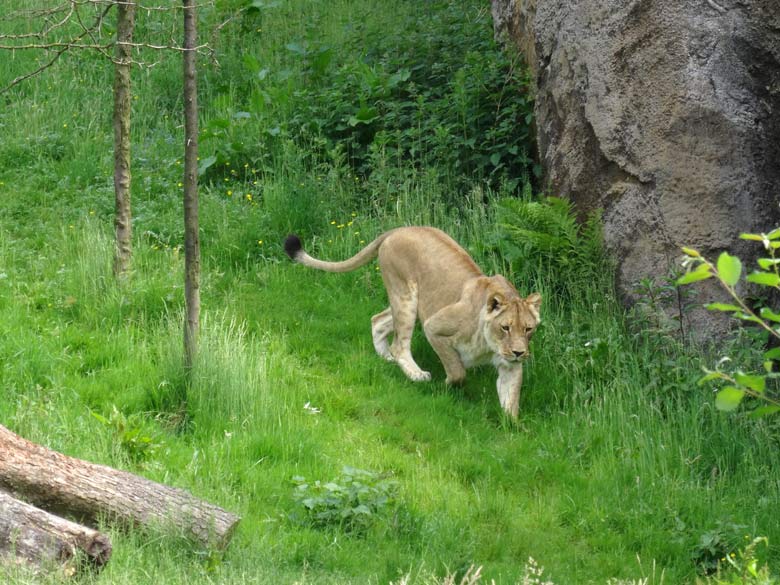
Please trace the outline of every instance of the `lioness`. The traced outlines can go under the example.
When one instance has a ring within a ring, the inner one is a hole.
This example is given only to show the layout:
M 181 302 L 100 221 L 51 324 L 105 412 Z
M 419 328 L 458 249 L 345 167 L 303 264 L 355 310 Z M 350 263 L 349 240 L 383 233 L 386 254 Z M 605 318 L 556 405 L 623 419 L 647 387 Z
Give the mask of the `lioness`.
M 330 262 L 313 258 L 304 251 L 299 236 L 289 235 L 284 244 L 286 252 L 292 260 L 312 268 L 333 272 L 348 272 L 364 265 L 377 256 L 391 306 L 371 318 L 373 343 L 378 355 L 390 361 L 395 361 L 408 378 L 414 381 L 429 381 L 432 375 L 418 366 L 411 353 L 411 339 L 416 319 L 420 318 L 426 336 L 445 368 L 447 384 L 462 383 L 467 368 L 491 361 L 498 370 L 497 389 L 501 406 L 512 417 L 517 417 L 522 375 L 522 360 L 529 355 L 529 341 L 540 320 L 541 295 L 535 293 L 522 299 L 513 285 L 502 275 L 486 277 L 465 250 L 441 230 L 430 227 L 403 227 L 383 233 L 349 260 Z

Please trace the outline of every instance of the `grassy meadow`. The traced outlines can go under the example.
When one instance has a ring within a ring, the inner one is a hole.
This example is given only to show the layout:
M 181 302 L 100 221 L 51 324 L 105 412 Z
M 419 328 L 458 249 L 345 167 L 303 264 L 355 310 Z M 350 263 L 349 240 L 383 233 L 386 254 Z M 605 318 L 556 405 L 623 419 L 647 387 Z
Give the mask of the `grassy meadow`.
M 243 516 L 226 552 L 202 551 L 177 535 L 104 527 L 112 536 L 115 554 L 102 572 L 81 579 L 94 584 L 439 583 L 448 575 L 459 581 L 471 565 L 481 566 L 484 583 L 692 584 L 761 535 L 771 543 L 757 553 L 775 569 L 780 559 L 780 454 L 777 422 L 716 411 L 710 390 L 695 383 L 713 359 L 684 346 L 651 320 L 628 319 L 612 293 L 610 264 L 598 251 L 598 229 L 582 232 L 575 247 L 537 254 L 507 229 L 507 195 L 530 203 L 534 180 L 530 109 L 522 66 L 493 44 L 489 4 L 473 1 L 290 0 L 277 2 L 219 1 L 201 7 L 201 35 L 215 49 L 200 60 L 202 315 L 200 356 L 191 381 L 182 372 L 183 272 L 181 65 L 178 53 L 138 50 L 147 66 L 134 69 L 133 154 L 134 257 L 132 275 L 120 284 L 113 278 L 112 67 L 100 54 L 72 51 L 46 71 L 0 95 L 0 423 L 25 437 L 76 457 L 114 466 L 187 490 Z M 541 291 L 543 322 L 532 344 L 517 425 L 501 415 L 492 368 L 470 372 L 463 388 L 446 388 L 442 367 L 418 330 L 413 351 L 434 381 L 415 385 L 373 352 L 369 318 L 387 305 L 375 264 L 345 275 L 319 273 L 288 262 L 280 246 L 286 233 L 298 231 L 312 253 L 332 260 L 348 257 L 385 229 L 408 224 L 436 225 L 463 243 L 487 273 L 502 272 L 524 293 Z M 152 43 L 168 33 L 181 13 L 140 11 L 136 37 Z M 38 53 L 17 50 L 0 58 L 0 86 L 40 65 Z M 47 4 L 33 0 L 9 0 L 0 7 L 0 28 L 22 32 L 32 25 L 13 10 Z M 60 582 L 2 568 L 7 583 Z M 751 360 L 749 334 L 723 342 Z M 532 559 L 545 571 L 535 577 Z

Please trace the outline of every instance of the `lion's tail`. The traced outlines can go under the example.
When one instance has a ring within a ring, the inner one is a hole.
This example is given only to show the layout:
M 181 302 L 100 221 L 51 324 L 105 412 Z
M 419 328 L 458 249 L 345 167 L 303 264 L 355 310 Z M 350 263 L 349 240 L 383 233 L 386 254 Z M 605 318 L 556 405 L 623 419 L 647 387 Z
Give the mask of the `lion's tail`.
M 317 259 L 312 257 L 303 249 L 301 241 L 297 235 L 293 234 L 288 235 L 284 243 L 284 249 L 288 256 L 294 261 L 311 268 L 332 272 L 348 272 L 356 269 L 366 264 L 377 256 L 378 249 L 389 233 L 387 232 L 378 237 L 366 246 L 354 256 L 346 260 L 338 262 L 330 262 Z

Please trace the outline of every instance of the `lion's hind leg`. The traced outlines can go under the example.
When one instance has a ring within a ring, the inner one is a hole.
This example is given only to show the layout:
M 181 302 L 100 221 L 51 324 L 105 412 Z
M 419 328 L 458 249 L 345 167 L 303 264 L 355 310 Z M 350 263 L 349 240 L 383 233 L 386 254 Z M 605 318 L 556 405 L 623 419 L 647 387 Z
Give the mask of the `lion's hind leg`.
M 430 372 L 423 371 L 415 361 L 411 353 L 411 340 L 417 316 L 418 293 L 416 283 L 410 281 L 405 292 L 395 298 L 391 297 L 391 307 L 394 336 L 390 351 L 393 358 L 408 378 L 414 381 L 428 381 L 432 378 Z
M 394 327 L 393 322 L 392 310 L 389 306 L 388 308 L 372 317 L 372 338 L 375 349 L 379 356 L 389 361 L 394 361 L 390 348 L 389 337 L 392 332 Z

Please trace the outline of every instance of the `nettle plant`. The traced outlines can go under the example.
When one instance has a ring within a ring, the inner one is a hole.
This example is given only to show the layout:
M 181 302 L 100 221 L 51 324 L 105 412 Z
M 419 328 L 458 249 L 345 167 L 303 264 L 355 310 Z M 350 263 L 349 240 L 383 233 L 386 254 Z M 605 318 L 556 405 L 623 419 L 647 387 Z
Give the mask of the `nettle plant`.
M 302 506 L 303 517 L 296 513 L 297 519 L 316 527 L 338 527 L 347 532 L 361 533 L 368 529 L 380 516 L 397 508 L 398 483 L 387 475 L 345 466 L 340 477 L 334 481 L 323 483 L 319 481 L 309 482 L 303 477 L 298 476 L 291 478 L 295 486 L 293 499 Z
M 694 249 L 682 248 L 686 256 L 683 264 L 689 271 L 676 281 L 678 285 L 689 284 L 711 278 L 715 278 L 732 299 L 733 303 L 714 302 L 706 305 L 706 309 L 728 313 L 736 319 L 754 324 L 765 330 L 773 342 L 780 342 L 780 314 L 769 307 L 762 307 L 756 312 L 737 291 L 736 287 L 743 275 L 743 265 L 740 259 L 725 252 L 721 253 L 714 264 Z M 700 379 L 700 384 L 716 381 L 723 384 L 716 394 L 716 406 L 723 411 L 735 411 L 746 396 L 758 399 L 758 406 L 753 409 L 752 414 L 759 417 L 780 411 L 780 397 L 777 392 L 777 381 L 780 377 L 776 362 L 780 361 L 780 346 L 763 352 L 763 373 L 746 373 L 742 370 L 728 371 L 724 368 L 732 361 L 727 358 L 722 359 L 715 368 Z M 775 257 L 780 246 L 780 227 L 767 234 L 741 234 L 739 238 L 760 242 L 766 255 L 758 259 L 758 269 L 744 277 L 747 282 L 772 291 L 780 291 L 780 258 Z

